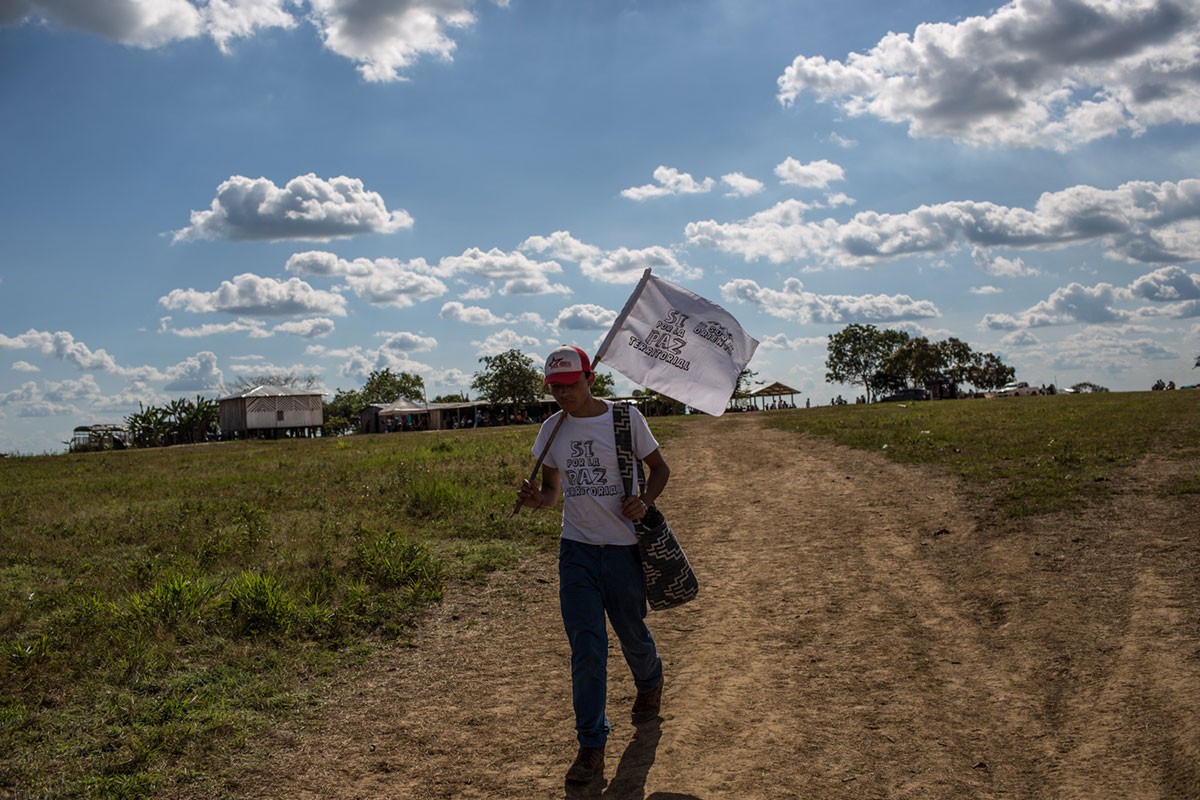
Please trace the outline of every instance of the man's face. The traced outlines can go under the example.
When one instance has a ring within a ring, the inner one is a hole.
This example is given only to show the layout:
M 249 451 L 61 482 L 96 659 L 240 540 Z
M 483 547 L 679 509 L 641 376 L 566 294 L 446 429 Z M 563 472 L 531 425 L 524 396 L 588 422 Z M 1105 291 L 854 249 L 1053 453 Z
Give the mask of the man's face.
M 550 383 L 549 387 L 552 395 L 563 410 L 570 414 L 586 410 L 591 397 L 590 391 L 591 375 L 584 373 L 576 382 L 569 384 Z

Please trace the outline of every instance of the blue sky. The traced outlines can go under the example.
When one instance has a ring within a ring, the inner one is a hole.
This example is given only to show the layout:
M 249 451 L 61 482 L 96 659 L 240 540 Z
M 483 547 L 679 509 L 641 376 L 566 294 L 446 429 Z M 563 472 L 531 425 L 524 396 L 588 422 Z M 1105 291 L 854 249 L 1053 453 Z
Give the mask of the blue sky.
M 851 323 L 867 323 L 940 339 L 953 336 L 1000 356 L 1032 384 L 1089 381 L 1117 390 L 1146 390 L 1157 379 L 1194 384 L 1200 344 L 1200 10 L 1184 0 L 1023 0 L 1017 3 L 716 0 L 560 2 L 440 0 L 0 0 L 0 452 L 59 452 L 75 425 L 119 421 L 139 405 L 218 395 L 244 377 L 280 372 L 319 375 L 324 391 L 357 388 L 374 368 L 416 372 L 434 395 L 467 390 L 481 357 L 515 347 L 539 359 L 561 342 L 595 349 L 645 267 L 727 307 L 762 344 L 750 366 L 763 380 L 787 382 L 817 404 L 862 390 L 825 383 L 826 337 Z

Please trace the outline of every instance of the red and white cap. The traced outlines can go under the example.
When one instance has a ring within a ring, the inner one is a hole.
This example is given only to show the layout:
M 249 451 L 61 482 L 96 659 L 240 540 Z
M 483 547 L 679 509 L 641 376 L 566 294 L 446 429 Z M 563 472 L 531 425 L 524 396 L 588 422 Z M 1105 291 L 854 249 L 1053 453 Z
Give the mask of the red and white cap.
M 589 357 L 583 350 L 577 347 L 563 345 L 550 353 L 545 362 L 545 378 L 544 385 L 555 384 L 572 384 L 578 381 L 583 374 L 592 370 Z

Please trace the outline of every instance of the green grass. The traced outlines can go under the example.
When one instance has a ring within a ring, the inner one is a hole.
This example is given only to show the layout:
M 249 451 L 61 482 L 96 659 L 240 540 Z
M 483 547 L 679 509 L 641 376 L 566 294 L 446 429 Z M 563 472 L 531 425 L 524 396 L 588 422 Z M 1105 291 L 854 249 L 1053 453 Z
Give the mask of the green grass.
M 533 426 L 508 429 L 270 442 L 8 459 L 0 460 L 0 796 L 144 798 L 178 781 L 193 781 L 219 795 L 221 778 L 210 766 L 265 726 L 314 707 L 323 682 L 385 642 L 406 642 L 423 609 L 439 600 L 447 579 L 476 580 L 532 551 L 556 545 L 557 519 L 554 515 L 509 516 L 516 487 L 532 465 Z
M 317 708 L 323 685 L 384 643 L 406 643 L 424 608 L 439 599 L 446 580 L 478 581 L 532 552 L 557 546 L 558 517 L 550 513 L 510 516 L 515 488 L 532 466 L 533 425 L 518 428 L 221 445 L 0 459 L 0 798 L 143 798 L 187 782 L 208 796 L 220 796 L 230 753 L 268 725 Z M 1021 517 L 1102 501 L 1119 473 L 1135 466 L 1146 454 L 1194 460 L 1200 455 L 1200 392 L 1176 391 L 830 407 L 761 413 L 759 419 L 785 429 L 885 453 L 900 462 L 936 465 L 959 477 L 1002 517 Z M 687 431 L 697 418 L 653 419 L 659 441 L 669 440 L 672 469 L 687 471 Z M 1160 491 L 1185 496 L 1200 493 L 1200 475 L 1185 476 Z
M 897 462 L 940 466 L 961 480 L 1004 519 L 1060 511 L 1103 500 L 1110 493 L 1110 480 L 1117 472 L 1134 467 L 1147 453 L 1192 460 L 1200 456 L 1200 391 L 1166 391 L 1043 396 L 827 407 L 763 414 L 770 424 L 788 430 L 826 437 L 845 445 L 882 452 Z M 1196 479 L 1175 484 L 1174 493 L 1195 492 Z

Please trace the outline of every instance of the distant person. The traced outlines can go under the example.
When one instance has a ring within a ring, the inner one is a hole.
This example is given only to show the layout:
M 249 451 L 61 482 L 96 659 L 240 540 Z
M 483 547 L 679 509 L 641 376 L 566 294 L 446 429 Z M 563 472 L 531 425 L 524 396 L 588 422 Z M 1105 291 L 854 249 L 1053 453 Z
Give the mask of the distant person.
M 559 560 L 560 610 L 571 650 L 572 693 L 579 750 L 565 777 L 569 784 L 586 784 L 603 774 L 605 747 L 610 728 L 606 713 L 608 641 L 605 614 L 618 638 L 638 692 L 630 714 L 635 726 L 658 718 L 663 687 L 663 668 L 654 640 L 646 624 L 647 605 L 634 522 L 641 519 L 665 489 L 670 471 L 642 414 L 631 406 L 632 452 L 647 468 L 645 487 L 640 496 L 625 496 L 618 463 L 611 402 L 591 395 L 591 387 L 595 379 L 587 354 L 577 347 L 563 346 L 552 352 L 545 362 L 545 383 L 562 409 L 543 422 L 532 451 L 545 454 L 540 488 L 525 480 L 518 493 L 521 504 L 531 509 L 552 508 L 564 494 Z M 567 415 L 548 450 L 545 446 L 563 414 Z

